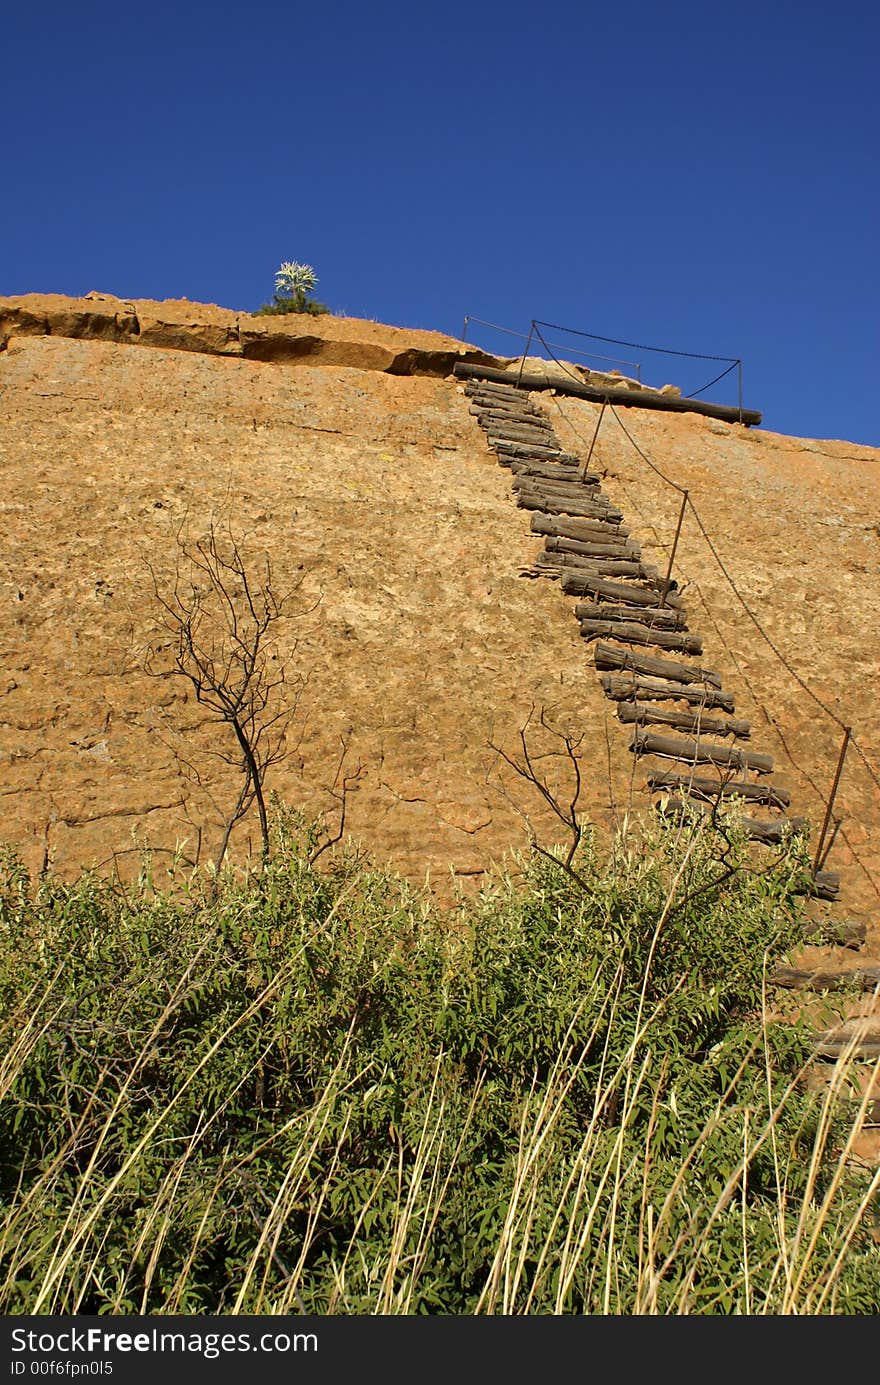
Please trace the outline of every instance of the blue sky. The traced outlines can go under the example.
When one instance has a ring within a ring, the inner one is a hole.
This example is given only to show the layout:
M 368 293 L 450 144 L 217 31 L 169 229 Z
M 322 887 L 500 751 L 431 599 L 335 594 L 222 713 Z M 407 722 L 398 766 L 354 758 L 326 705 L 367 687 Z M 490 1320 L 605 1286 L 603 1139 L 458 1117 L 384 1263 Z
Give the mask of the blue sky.
M 0 24 L 4 94 L 0 293 L 109 291 L 127 297 L 186 298 L 250 310 L 269 299 L 281 260 L 307 261 L 320 275 L 316 295 L 337 312 L 460 335 L 465 315 L 526 332 L 533 317 L 605 336 L 744 360 L 744 405 L 764 411 L 764 427 L 787 433 L 880 445 L 878 394 L 880 192 L 878 188 L 880 8 L 864 0 L 827 4 L 604 3 L 403 5 L 394 3 L 250 4 L 47 2 L 39 6 L 8 5 Z M 641 359 L 643 379 L 696 389 L 712 375 L 712 364 L 633 354 L 596 343 L 597 352 Z M 491 350 L 517 352 L 516 341 L 472 325 L 468 334 Z M 728 380 L 708 396 L 732 403 L 736 393 Z

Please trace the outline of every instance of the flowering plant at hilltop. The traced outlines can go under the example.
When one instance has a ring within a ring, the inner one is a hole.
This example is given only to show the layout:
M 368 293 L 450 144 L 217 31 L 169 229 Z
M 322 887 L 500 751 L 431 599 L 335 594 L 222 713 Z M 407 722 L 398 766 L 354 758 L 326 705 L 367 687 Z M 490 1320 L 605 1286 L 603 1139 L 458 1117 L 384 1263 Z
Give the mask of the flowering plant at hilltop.
M 327 306 L 311 298 L 311 294 L 318 282 L 318 278 L 312 266 L 294 261 L 284 261 L 275 273 L 275 290 L 272 303 L 263 305 L 258 311 L 259 315 L 294 313 L 324 314 L 329 312 Z

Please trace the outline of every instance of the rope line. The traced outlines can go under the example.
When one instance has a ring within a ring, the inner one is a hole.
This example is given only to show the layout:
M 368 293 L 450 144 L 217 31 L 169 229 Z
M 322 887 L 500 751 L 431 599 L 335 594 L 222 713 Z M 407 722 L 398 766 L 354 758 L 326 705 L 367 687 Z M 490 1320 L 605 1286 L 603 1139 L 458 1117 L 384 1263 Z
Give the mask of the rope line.
M 791 664 L 765 629 L 738 588 L 722 559 L 690 495 L 688 495 L 687 504 L 714 559 L 734 594 L 758 632 L 795 682 L 835 725 L 842 731 L 846 731 L 846 724 L 814 691 Z M 620 428 L 638 454 L 663 482 L 682 495 L 685 490 L 664 473 L 648 456 L 626 427 L 608 395 L 604 398 Z M 875 786 L 880 790 L 880 776 L 856 737 L 851 734 L 849 744 L 854 750 Z M 552 353 L 536 323 L 536 333 L 556 364 L 566 373 L 572 374 Z M 576 435 L 581 436 L 566 417 Z M 564 418 L 566 416 L 556 400 L 558 407 Z M 542 322 L 541 326 L 554 326 Z
M 685 494 L 685 488 L 680 486 L 663 473 L 641 448 L 629 432 L 609 399 L 609 407 L 620 427 L 634 448 L 653 471 L 670 487 L 680 494 Z
M 636 370 L 640 370 L 640 362 L 609 357 L 596 353 L 588 352 L 575 348 L 565 348 L 589 359 L 600 360 L 613 364 L 633 366 Z M 530 334 L 519 332 L 469 315 L 465 320 L 465 326 L 471 322 L 486 326 L 498 332 L 528 341 L 530 338 Z M 553 343 L 557 346 L 562 347 L 561 343 Z
M 740 358 L 733 358 L 720 355 L 686 352 L 669 348 L 654 347 L 622 340 L 602 336 L 535 319 L 535 325 L 547 327 L 551 329 L 585 337 L 590 339 L 623 346 L 641 351 L 650 351 L 661 354 L 669 354 L 692 359 L 708 360 L 729 362 L 735 365 L 740 363 Z
M 726 652 L 754 700 L 777 735 L 787 758 L 798 774 L 802 775 L 821 801 L 822 791 L 809 771 L 795 760 L 782 729 L 763 703 L 716 620 L 698 582 L 693 582 L 705 612 Z M 716 550 L 692 501 L 687 499 L 711 553 L 737 597 L 763 637 L 782 664 L 800 686 L 841 729 L 845 729 L 844 724 L 813 692 L 778 649 L 746 603 Z M 841 819 L 836 819 L 836 829 L 874 892 L 880 897 L 880 886 L 873 872 L 865 863 L 844 828 Z M 611 410 L 624 433 L 638 454 L 667 484 L 680 493 L 684 492 L 655 465 L 631 435 L 611 405 Z M 855 751 L 873 782 L 880 790 L 880 780 L 854 736 L 850 735 L 849 744 Z M 567 414 L 556 396 L 553 403 L 566 425 L 583 446 L 587 446 L 586 440 Z M 644 526 L 652 532 L 657 542 L 661 542 L 658 530 L 645 514 L 637 500 L 630 496 L 629 503 L 641 517 Z M 628 495 L 629 489 L 621 479 L 616 479 Z M 830 844 L 823 856 L 823 865 L 830 849 Z M 630 788 L 630 803 L 632 794 L 632 782 Z
M 682 397 L 686 399 L 695 399 L 711 388 L 722 380 L 734 370 L 740 364 L 737 360 L 723 371 L 708 382 L 688 394 Z

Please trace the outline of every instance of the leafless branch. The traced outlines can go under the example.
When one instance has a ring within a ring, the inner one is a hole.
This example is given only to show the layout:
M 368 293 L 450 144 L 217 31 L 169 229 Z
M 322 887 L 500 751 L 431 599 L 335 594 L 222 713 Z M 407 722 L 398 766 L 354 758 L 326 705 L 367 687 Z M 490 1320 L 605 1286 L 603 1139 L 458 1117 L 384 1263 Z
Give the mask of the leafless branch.
M 163 584 L 148 563 L 162 628 L 148 651 L 145 670 L 155 677 L 177 676 L 187 681 L 209 721 L 227 729 L 226 742 L 207 752 L 238 769 L 244 778 L 236 802 L 227 818 L 214 866 L 220 870 L 234 826 L 257 804 L 264 862 L 269 854 L 269 830 L 264 786 L 268 770 L 286 756 L 288 731 L 297 714 L 307 676 L 299 670 L 291 672 L 291 654 L 282 659 L 277 650 L 277 628 L 287 617 L 290 594 L 278 595 L 268 554 L 259 564 L 250 561 L 228 526 L 221 531 L 212 519 L 205 536 L 192 540 L 185 534 L 185 520 L 177 531 L 175 572 L 171 585 Z M 178 757 L 192 770 L 191 761 Z
M 582 889 L 586 888 L 585 882 L 574 867 L 573 863 L 585 831 L 579 807 L 583 784 L 577 752 L 584 736 L 575 737 L 553 725 L 547 720 L 545 708 L 540 709 L 538 725 L 558 742 L 562 748 L 551 752 L 554 759 L 564 756 L 567 761 L 571 780 L 570 795 L 563 796 L 543 778 L 536 761 L 547 756 L 532 750 L 529 738 L 529 730 L 536 709 L 533 705 L 519 733 L 521 755 L 518 759 L 490 740 L 489 745 L 520 778 L 535 789 L 551 812 L 566 828 L 569 840 L 566 854 L 563 859 L 541 844 L 529 821 L 530 844 L 533 850 L 555 863 Z

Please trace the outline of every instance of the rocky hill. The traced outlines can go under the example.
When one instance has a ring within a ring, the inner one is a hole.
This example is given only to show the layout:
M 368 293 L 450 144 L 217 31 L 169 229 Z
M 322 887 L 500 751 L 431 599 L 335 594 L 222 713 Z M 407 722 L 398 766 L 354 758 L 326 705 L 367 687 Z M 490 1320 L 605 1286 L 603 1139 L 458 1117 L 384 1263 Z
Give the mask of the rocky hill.
M 456 365 L 511 366 L 444 335 L 334 317 L 261 318 L 188 302 L 128 302 L 95 293 L 79 300 L 34 295 L 0 300 L 0 455 L 4 471 L 0 688 L 0 833 L 36 867 L 47 857 L 64 873 L 92 864 L 123 867 L 139 841 L 204 857 L 214 852 L 238 782 L 210 752 L 219 745 L 183 680 L 146 673 L 146 653 L 160 626 L 153 582 L 167 590 L 179 558 L 179 535 L 226 523 L 257 562 L 269 556 L 276 590 L 293 594 L 278 653 L 304 680 L 288 757 L 274 769 L 271 784 L 288 802 L 334 815 L 341 775 L 361 770 L 348 798 L 346 828 L 378 859 L 448 896 L 452 879 L 477 880 L 492 861 L 527 841 L 526 815 L 547 841 L 559 835 L 557 826 L 498 752 L 516 755 L 523 726 L 544 718 L 580 741 L 583 812 L 603 834 L 651 804 L 646 775 L 670 763 L 637 756 L 594 667 L 595 642 L 585 641 L 556 569 L 541 567 L 543 546 L 487 438 Z M 747 745 L 774 758 L 774 780 L 791 794 L 791 812 L 821 827 L 845 724 L 855 737 L 840 780 L 827 865 L 841 875 L 837 914 L 866 922 L 871 956 L 880 941 L 880 733 L 874 708 L 880 668 L 880 451 L 844 442 L 792 438 L 694 413 L 662 410 L 649 389 L 644 404 L 605 411 L 591 464 L 648 562 L 665 574 L 681 498 L 653 469 L 688 491 L 703 528 L 687 513 L 673 570 L 708 665 L 718 672 L 752 731 Z M 557 387 L 530 396 L 568 454 L 586 459 L 601 405 L 567 393 L 564 370 Z M 529 742 L 540 752 L 559 751 L 559 740 L 534 729 Z M 564 756 L 540 761 L 566 787 Z M 232 840 L 239 853 L 256 827 L 249 818 Z

